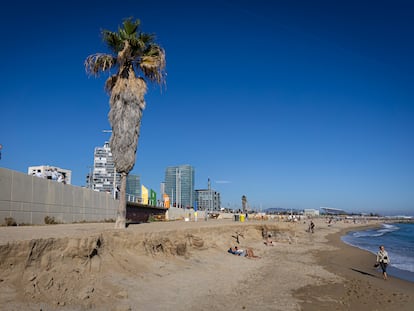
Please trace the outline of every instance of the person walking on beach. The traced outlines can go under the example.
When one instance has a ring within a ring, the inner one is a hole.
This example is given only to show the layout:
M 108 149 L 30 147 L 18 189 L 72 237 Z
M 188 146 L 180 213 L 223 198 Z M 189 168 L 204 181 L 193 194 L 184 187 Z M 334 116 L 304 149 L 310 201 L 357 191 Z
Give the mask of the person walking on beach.
M 314 233 L 315 223 L 314 225 L 313 221 L 311 221 L 308 228 L 308 232 Z
M 387 275 L 386 271 L 387 267 L 390 262 L 390 259 L 388 254 L 383 245 L 381 245 L 377 254 L 377 258 L 376 260 L 377 264 L 381 267 L 383 274 L 384 281 L 385 280 L 387 280 Z

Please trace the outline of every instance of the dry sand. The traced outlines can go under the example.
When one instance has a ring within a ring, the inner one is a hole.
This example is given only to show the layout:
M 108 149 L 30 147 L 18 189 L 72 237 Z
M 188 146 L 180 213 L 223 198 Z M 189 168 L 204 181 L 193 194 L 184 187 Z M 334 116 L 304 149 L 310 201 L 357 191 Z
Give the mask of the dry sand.
M 390 277 L 389 281 L 383 281 L 379 272 L 372 269 L 373 255 L 348 246 L 339 241 L 339 236 L 346 230 L 357 228 L 359 225 L 339 223 L 329 226 L 321 220 L 316 221 L 316 230 L 313 234 L 306 232 L 307 223 L 292 223 L 269 221 L 252 221 L 241 223 L 228 220 L 189 222 L 179 221 L 132 225 L 125 230 L 115 230 L 112 224 L 79 224 L 24 227 L 0 227 L 0 310 L 380 310 L 412 310 L 414 284 Z M 251 247 L 260 258 L 249 259 L 228 254 L 227 248 L 235 245 L 238 233 L 241 248 Z M 274 246 L 267 246 L 262 242 L 265 233 L 272 233 Z

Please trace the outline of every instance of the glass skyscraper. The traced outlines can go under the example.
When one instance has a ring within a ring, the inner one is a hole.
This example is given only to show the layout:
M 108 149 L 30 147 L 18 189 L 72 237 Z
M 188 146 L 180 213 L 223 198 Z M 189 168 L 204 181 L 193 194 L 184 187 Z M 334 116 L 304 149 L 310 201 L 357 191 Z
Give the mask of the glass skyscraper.
M 129 195 L 130 196 L 132 197 L 128 200 L 131 200 L 137 202 L 141 200 L 141 187 L 140 176 L 131 174 L 127 175 L 126 190 L 127 200 Z
M 195 171 L 193 167 L 189 165 L 180 165 L 178 166 L 173 166 L 167 167 L 165 175 L 165 193 L 169 196 L 172 207 L 173 206 L 185 208 L 190 207 L 194 207 L 195 197 L 194 185 L 194 181 Z

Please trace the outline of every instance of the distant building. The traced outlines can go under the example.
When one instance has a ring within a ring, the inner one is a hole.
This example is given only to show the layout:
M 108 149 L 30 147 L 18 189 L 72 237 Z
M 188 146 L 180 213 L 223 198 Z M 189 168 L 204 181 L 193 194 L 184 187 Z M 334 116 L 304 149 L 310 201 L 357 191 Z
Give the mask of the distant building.
M 161 182 L 160 185 L 160 192 L 161 194 L 165 194 L 166 193 L 165 190 L 165 182 Z
M 116 171 L 110 147 L 108 142 L 105 142 L 104 147 L 96 147 L 94 151 L 94 164 L 93 169 L 86 177 L 87 188 L 102 192 L 110 192 L 117 200 L 119 197 L 120 180 L 121 176 Z M 127 175 L 126 190 L 126 197 L 130 196 L 131 201 L 137 202 L 140 201 L 141 195 L 141 187 L 140 176 L 132 174 Z
M 220 193 L 212 189 L 211 190 L 211 186 L 210 179 L 208 179 L 208 188 L 206 189 L 200 189 L 196 190 L 196 194 L 197 208 L 200 210 L 219 211 L 221 207 Z
M 135 202 L 139 202 L 141 198 L 141 185 L 140 176 L 132 174 L 127 175 L 126 190 L 127 200 Z
M 195 199 L 194 182 L 195 171 L 193 167 L 189 165 L 181 165 L 177 166 L 173 166 L 167 167 L 165 174 L 164 188 L 165 194 L 167 194 L 169 198 L 171 206 L 181 207 L 185 208 L 194 206 Z
M 60 168 L 55 166 L 46 165 L 43 165 L 39 166 L 32 166 L 28 168 L 28 175 L 32 175 L 35 176 L 38 172 L 43 177 L 48 179 L 52 179 L 52 172 L 56 169 L 58 173 L 62 175 L 66 184 L 71 184 L 71 179 L 72 171 L 70 170 Z
M 332 215 L 347 215 L 347 212 L 343 210 L 335 208 L 325 207 L 321 207 L 319 208 L 323 210 L 325 214 Z
M 88 182 L 88 187 L 96 191 L 105 192 L 109 192 L 116 198 L 117 188 L 120 184 L 120 174 L 117 174 L 115 168 L 111 151 L 108 141 L 107 143 L 106 141 L 103 147 L 96 147 L 94 151 L 94 164 L 92 174 L 87 178 Z
M 304 209 L 303 215 L 306 216 L 314 217 L 315 216 L 319 216 L 320 212 L 319 214 L 319 210 L 313 209 Z

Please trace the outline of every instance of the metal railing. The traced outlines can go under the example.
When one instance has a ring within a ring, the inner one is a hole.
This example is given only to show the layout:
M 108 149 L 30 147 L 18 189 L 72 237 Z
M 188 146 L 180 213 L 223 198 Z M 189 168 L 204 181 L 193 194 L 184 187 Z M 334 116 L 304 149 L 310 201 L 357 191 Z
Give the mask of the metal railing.
M 131 194 L 126 194 L 127 200 L 127 202 L 138 203 L 142 203 L 142 198 Z

